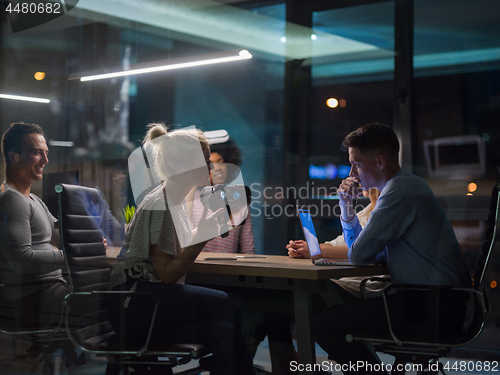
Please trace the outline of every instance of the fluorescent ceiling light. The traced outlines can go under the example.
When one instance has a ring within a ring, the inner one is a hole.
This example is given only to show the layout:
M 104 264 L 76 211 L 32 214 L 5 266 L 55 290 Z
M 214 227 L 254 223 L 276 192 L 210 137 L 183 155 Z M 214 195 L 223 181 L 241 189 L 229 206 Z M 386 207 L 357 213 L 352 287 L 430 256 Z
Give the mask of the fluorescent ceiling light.
M 132 65 L 129 70 L 124 70 L 112 72 L 108 70 L 104 70 L 81 73 L 69 76 L 69 80 L 80 78 L 81 81 L 88 81 L 111 78 L 149 73 L 165 71 L 184 68 L 201 66 L 229 62 L 251 59 L 253 55 L 247 50 L 234 50 L 201 55 L 170 59 Z
M 48 99 L 31 97 L 23 96 L 12 95 L 4 94 L 0 94 L 0 98 L 15 100 L 28 101 L 32 102 L 45 103 L 50 103 L 50 100 Z
M 72 147 L 74 146 L 74 142 L 72 141 L 58 141 L 50 140 L 49 143 L 50 146 L 68 147 Z

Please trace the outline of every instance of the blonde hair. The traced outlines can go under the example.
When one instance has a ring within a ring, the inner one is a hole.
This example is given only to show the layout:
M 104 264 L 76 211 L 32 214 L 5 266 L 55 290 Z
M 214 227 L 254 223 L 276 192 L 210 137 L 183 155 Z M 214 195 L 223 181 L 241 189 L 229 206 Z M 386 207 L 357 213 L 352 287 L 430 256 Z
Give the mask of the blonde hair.
M 175 175 L 187 170 L 194 169 L 190 166 L 198 166 L 199 162 L 199 151 L 197 152 L 196 145 L 200 144 L 203 155 L 209 150 L 209 142 L 201 130 L 193 128 L 193 130 L 189 129 L 183 129 L 171 130 L 163 123 L 152 123 L 147 126 L 148 129 L 142 143 L 147 147 L 150 141 L 154 151 L 154 164 L 155 172 L 159 175 L 162 180 Z M 167 135 L 169 143 L 158 142 L 154 142 L 155 139 Z
M 144 144 L 154 139 L 166 134 L 169 130 L 167 126 L 163 123 L 151 123 L 147 125 L 147 131 L 142 142 Z

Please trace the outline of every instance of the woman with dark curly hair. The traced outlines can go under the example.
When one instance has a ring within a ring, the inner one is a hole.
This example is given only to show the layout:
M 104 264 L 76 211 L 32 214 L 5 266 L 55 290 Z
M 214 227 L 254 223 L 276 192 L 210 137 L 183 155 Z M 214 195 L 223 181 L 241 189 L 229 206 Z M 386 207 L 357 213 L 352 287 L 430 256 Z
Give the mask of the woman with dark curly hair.
M 241 165 L 242 152 L 231 137 L 229 140 L 223 143 L 210 145 L 211 153 L 210 160 L 213 164 L 213 168 L 210 173 L 210 180 L 213 185 L 231 183 L 239 174 L 239 168 L 234 167 Z M 219 236 L 209 241 L 202 250 L 205 252 L 232 253 L 243 253 L 248 254 L 255 253 L 252 226 L 251 216 L 247 215 L 245 224 L 229 231 L 228 237 L 223 238 Z M 199 199 L 202 187 L 197 187 L 192 200 L 191 219 L 191 224 L 196 227 L 200 219 L 203 212 L 203 205 Z

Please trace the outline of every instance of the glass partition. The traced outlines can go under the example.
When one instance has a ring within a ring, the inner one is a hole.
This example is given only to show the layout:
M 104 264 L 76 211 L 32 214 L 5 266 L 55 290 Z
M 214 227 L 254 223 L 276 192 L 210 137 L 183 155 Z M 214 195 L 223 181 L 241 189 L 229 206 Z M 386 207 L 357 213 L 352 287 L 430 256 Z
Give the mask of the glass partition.
M 205 131 L 225 129 L 243 151 L 242 168 L 245 182 L 260 192 L 267 178 L 265 165 L 271 164 L 281 151 L 276 149 L 276 139 L 282 136 L 282 112 L 284 44 L 280 39 L 284 34 L 283 6 L 262 6 L 250 9 L 240 8 L 213 1 L 140 1 L 120 2 L 111 0 L 100 2 L 80 2 L 53 20 L 34 19 L 41 24 L 20 30 L 14 28 L 28 25 L 25 14 L 12 12 L 3 13 L 0 65 L 3 71 L 0 94 L 42 98 L 44 103 L 0 98 L 0 129 L 4 132 L 10 123 L 22 121 L 36 123 L 43 127 L 50 151 L 49 163 L 45 169 L 43 182 L 34 184 L 32 191 L 49 202 L 51 211 L 56 212 L 54 185 L 63 181 L 98 187 L 103 191 L 115 217 L 122 221 L 122 208 L 135 203 L 129 187 L 127 157 L 141 143 L 148 123 L 162 122 L 180 127 L 194 125 Z M 254 57 L 250 60 L 232 62 L 90 81 L 82 81 L 78 78 L 95 74 L 168 64 L 184 59 L 201 60 L 208 54 L 236 53 L 245 47 Z M 258 201 L 253 205 L 256 248 L 263 249 L 263 215 L 258 215 Z
M 347 133 L 369 122 L 393 123 L 395 100 L 394 78 L 395 42 L 395 1 L 364 1 L 364 5 L 337 8 L 339 2 L 309 2 L 318 7 L 303 24 L 288 22 L 289 13 L 286 4 L 300 5 L 300 1 L 147 0 L 53 1 L 63 4 L 60 15 L 31 16 L 18 9 L 3 9 L 0 27 L 0 130 L 2 134 L 13 122 L 37 123 L 43 128 L 50 152 L 43 180 L 33 184 L 32 192 L 41 197 L 55 216 L 58 208 L 54 188 L 58 183 L 74 183 L 101 189 L 112 213 L 122 226 L 125 222 L 124 207 L 137 204 L 131 191 L 128 158 L 141 144 L 148 123 L 162 122 L 176 128 L 194 125 L 204 131 L 225 130 L 242 151 L 241 172 L 252 193 L 250 212 L 256 253 L 285 255 L 286 240 L 302 237 L 294 204 L 310 204 L 320 243 L 341 234 L 335 190 L 350 171 L 347 152 L 340 145 Z M 500 177 L 500 2 L 496 0 L 414 0 L 413 119 L 408 126 L 411 140 L 411 171 L 428 182 L 453 224 L 469 268 L 474 269 L 480 250 L 491 188 Z M 248 50 L 253 58 L 216 64 L 172 68 L 172 64 L 197 62 L 236 55 L 242 50 Z M 91 80 L 79 79 L 99 74 L 169 66 L 161 71 Z M 305 86 L 303 100 L 289 101 L 291 90 Z M 0 179 L 5 179 L 3 159 L 0 163 Z M 368 204 L 368 199 L 359 199 L 359 209 Z M 288 122 L 295 122 L 290 132 Z
M 314 11 L 311 15 L 311 27 L 286 22 L 287 8 L 283 2 L 264 2 L 174 1 L 111 1 L 69 3 L 61 16 L 50 20 L 42 19 L 23 22 L 22 14 L 3 12 L 0 67 L 5 74 L 1 76 L 0 121 L 2 133 L 12 121 L 38 122 L 44 129 L 50 150 L 50 162 L 46 168 L 44 181 L 34 185 L 33 191 L 49 202 L 53 199 L 53 184 L 73 181 L 102 189 L 115 216 L 121 220 L 122 207 L 134 203 L 128 179 L 127 157 L 140 143 L 149 122 L 160 121 L 178 126 L 194 125 L 206 131 L 225 129 L 243 151 L 241 170 L 255 198 L 251 208 L 256 245 L 259 251 L 283 253 L 282 242 L 273 235 L 281 224 L 267 232 L 271 219 L 284 214 L 283 209 L 265 212 L 265 203 L 281 208 L 283 197 L 277 187 L 287 190 L 290 169 L 300 164 L 304 176 L 294 188 L 308 187 L 307 200 L 328 195 L 348 173 L 347 154 L 339 145 L 346 134 L 363 124 L 374 121 L 392 124 L 394 108 L 394 1 L 378 1 L 365 5 Z M 412 130 L 412 171 L 426 179 L 438 196 L 447 197 L 487 196 L 493 183 L 499 176 L 498 134 L 499 97 L 498 2 L 494 0 L 441 1 L 415 0 L 414 63 L 414 118 Z M 307 100 L 308 121 L 300 126 L 308 128 L 307 147 L 288 160 L 284 129 L 286 65 L 290 62 L 299 62 L 311 87 Z M 479 141 L 477 154 L 481 175 L 457 172 L 450 178 L 436 176 L 435 149 L 424 149 L 431 142 L 458 142 L 465 137 L 474 137 Z M 254 57 L 250 60 L 83 82 L 74 78 L 104 70 L 124 70 L 244 49 L 249 50 Z M 20 101 L 4 95 L 40 98 L 42 102 Z M 467 212 L 462 209 L 454 218 L 465 219 Z
M 350 167 L 346 150 L 341 147 L 341 143 L 347 134 L 364 124 L 374 122 L 392 124 L 393 108 L 394 41 L 394 2 L 388 1 L 366 5 L 313 12 L 313 29 L 336 36 L 340 46 L 336 53 L 312 59 L 311 129 L 310 152 L 308 159 L 308 183 L 313 194 L 310 198 L 317 198 L 319 216 L 325 219 L 318 222 L 318 230 L 321 241 L 331 240 L 341 233 L 338 212 L 332 214 L 336 205 L 335 192 L 342 179 L 349 175 Z M 360 208 L 368 203 L 367 198 L 359 201 Z
M 500 60 L 499 45 L 500 29 L 497 24 L 500 17 L 500 3 L 493 1 L 441 1 L 415 0 L 415 55 L 414 59 L 415 75 L 414 83 L 415 105 L 414 129 L 412 145 L 414 149 L 413 170 L 427 181 L 445 209 L 452 223 L 463 254 L 470 270 L 476 269 L 482 246 L 491 191 L 500 176 L 500 159 L 499 155 L 500 133 L 499 121 L 500 109 Z M 489 335 L 495 336 L 498 329 L 498 314 L 499 296 L 495 287 L 500 276 L 493 266 L 490 270 L 492 312 L 485 333 L 470 346 L 469 350 L 498 350 L 498 341 L 487 339 Z

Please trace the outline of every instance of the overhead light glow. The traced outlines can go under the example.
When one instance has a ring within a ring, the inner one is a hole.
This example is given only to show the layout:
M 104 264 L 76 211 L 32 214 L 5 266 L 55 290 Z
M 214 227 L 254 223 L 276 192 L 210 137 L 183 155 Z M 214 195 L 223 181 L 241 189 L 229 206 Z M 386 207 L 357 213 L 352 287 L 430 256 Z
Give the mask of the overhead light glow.
M 50 146 L 68 147 L 72 147 L 74 146 L 74 142 L 72 141 L 58 141 L 50 140 L 49 143 Z
M 252 55 L 248 50 L 244 49 L 240 51 L 239 51 L 238 55 L 239 55 L 241 59 L 248 59 L 252 58 Z
M 286 39 L 287 40 L 285 36 L 282 36 L 280 39 L 280 40 L 282 43 L 286 43 Z
M 337 107 L 339 103 L 337 99 L 333 98 L 329 98 L 326 102 L 327 106 L 331 108 L 335 108 Z
M 477 184 L 473 183 L 469 183 L 468 186 L 468 191 L 471 193 L 475 192 L 477 189 Z
M 45 77 L 45 73 L 43 72 L 37 72 L 34 74 L 34 78 L 39 81 L 44 79 Z
M 165 71 L 193 67 L 208 65 L 251 59 L 253 55 L 247 50 L 238 50 L 236 51 L 228 51 L 210 54 L 163 60 L 151 63 L 144 63 L 132 65 L 129 70 L 112 72 L 89 72 L 70 76 L 69 80 L 80 78 L 81 81 L 88 81 L 111 78 L 134 75 Z
M 0 94 L 0 98 L 15 100 L 27 101 L 41 103 L 50 103 L 50 101 L 49 99 L 41 98 L 29 97 L 25 96 L 21 96 L 5 94 Z
M 311 34 L 311 40 L 313 40 L 313 41 L 317 39 L 317 35 L 315 34 Z

